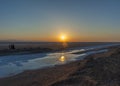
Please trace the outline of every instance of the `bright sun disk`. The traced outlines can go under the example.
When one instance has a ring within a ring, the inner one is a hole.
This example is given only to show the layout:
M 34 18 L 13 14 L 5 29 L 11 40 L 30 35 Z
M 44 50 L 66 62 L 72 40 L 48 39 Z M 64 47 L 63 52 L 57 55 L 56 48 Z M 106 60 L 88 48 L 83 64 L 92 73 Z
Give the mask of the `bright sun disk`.
M 66 40 L 66 36 L 64 35 L 63 35 L 60 37 L 62 41 L 65 41 Z

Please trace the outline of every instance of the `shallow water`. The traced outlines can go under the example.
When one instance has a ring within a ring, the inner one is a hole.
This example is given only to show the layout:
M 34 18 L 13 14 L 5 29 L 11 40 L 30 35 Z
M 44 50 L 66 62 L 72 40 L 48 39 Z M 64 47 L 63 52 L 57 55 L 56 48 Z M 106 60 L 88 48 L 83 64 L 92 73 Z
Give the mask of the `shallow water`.
M 57 65 L 64 64 L 71 61 L 80 60 L 84 59 L 86 56 L 92 54 L 101 52 L 105 52 L 108 50 L 106 49 L 105 49 L 97 51 L 92 51 L 81 54 L 72 54 L 70 53 L 81 51 L 91 50 L 92 49 L 104 47 L 110 46 L 112 45 L 107 45 L 103 46 L 104 45 L 100 46 L 96 46 L 88 47 L 78 48 L 66 51 L 67 52 L 63 52 L 49 53 L 44 53 L 36 54 L 20 55 L 16 55 L 4 56 L 0 56 L 0 78 L 3 77 L 13 76 L 14 75 L 22 72 L 26 70 L 30 70 L 37 69 L 45 67 Z

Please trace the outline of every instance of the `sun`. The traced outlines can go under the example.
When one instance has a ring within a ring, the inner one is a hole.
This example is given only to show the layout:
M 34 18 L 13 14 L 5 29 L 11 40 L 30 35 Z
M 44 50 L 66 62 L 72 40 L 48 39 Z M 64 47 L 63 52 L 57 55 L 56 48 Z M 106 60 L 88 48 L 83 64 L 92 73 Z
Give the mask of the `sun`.
M 61 41 L 66 41 L 66 36 L 65 35 L 61 35 L 60 37 Z
M 63 34 L 61 37 L 62 40 L 65 40 L 66 38 Z

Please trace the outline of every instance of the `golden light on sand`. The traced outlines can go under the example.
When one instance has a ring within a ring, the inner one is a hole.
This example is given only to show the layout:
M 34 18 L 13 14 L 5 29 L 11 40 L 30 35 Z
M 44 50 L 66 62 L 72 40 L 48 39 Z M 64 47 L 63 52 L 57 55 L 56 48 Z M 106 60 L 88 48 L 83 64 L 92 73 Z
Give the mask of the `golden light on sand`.
M 59 61 L 64 62 L 65 60 L 65 56 L 61 56 L 59 59 Z

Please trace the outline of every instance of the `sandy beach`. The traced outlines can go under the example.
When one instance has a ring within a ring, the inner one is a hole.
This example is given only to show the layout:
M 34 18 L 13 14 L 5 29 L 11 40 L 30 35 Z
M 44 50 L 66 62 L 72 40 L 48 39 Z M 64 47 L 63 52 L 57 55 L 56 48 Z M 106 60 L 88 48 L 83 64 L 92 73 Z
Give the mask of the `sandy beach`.
M 116 46 L 118 47 L 110 47 L 108 52 L 96 54 L 91 55 L 86 57 L 84 60 L 71 62 L 63 65 L 57 65 L 54 67 L 50 67 L 41 69 L 24 71 L 23 73 L 17 74 L 17 75 L 6 78 L 1 78 L 0 81 L 0 86 L 118 86 L 120 85 L 119 80 L 120 82 L 119 74 L 120 76 L 119 71 L 120 71 L 119 68 L 120 62 L 119 58 L 120 54 L 120 46 Z

